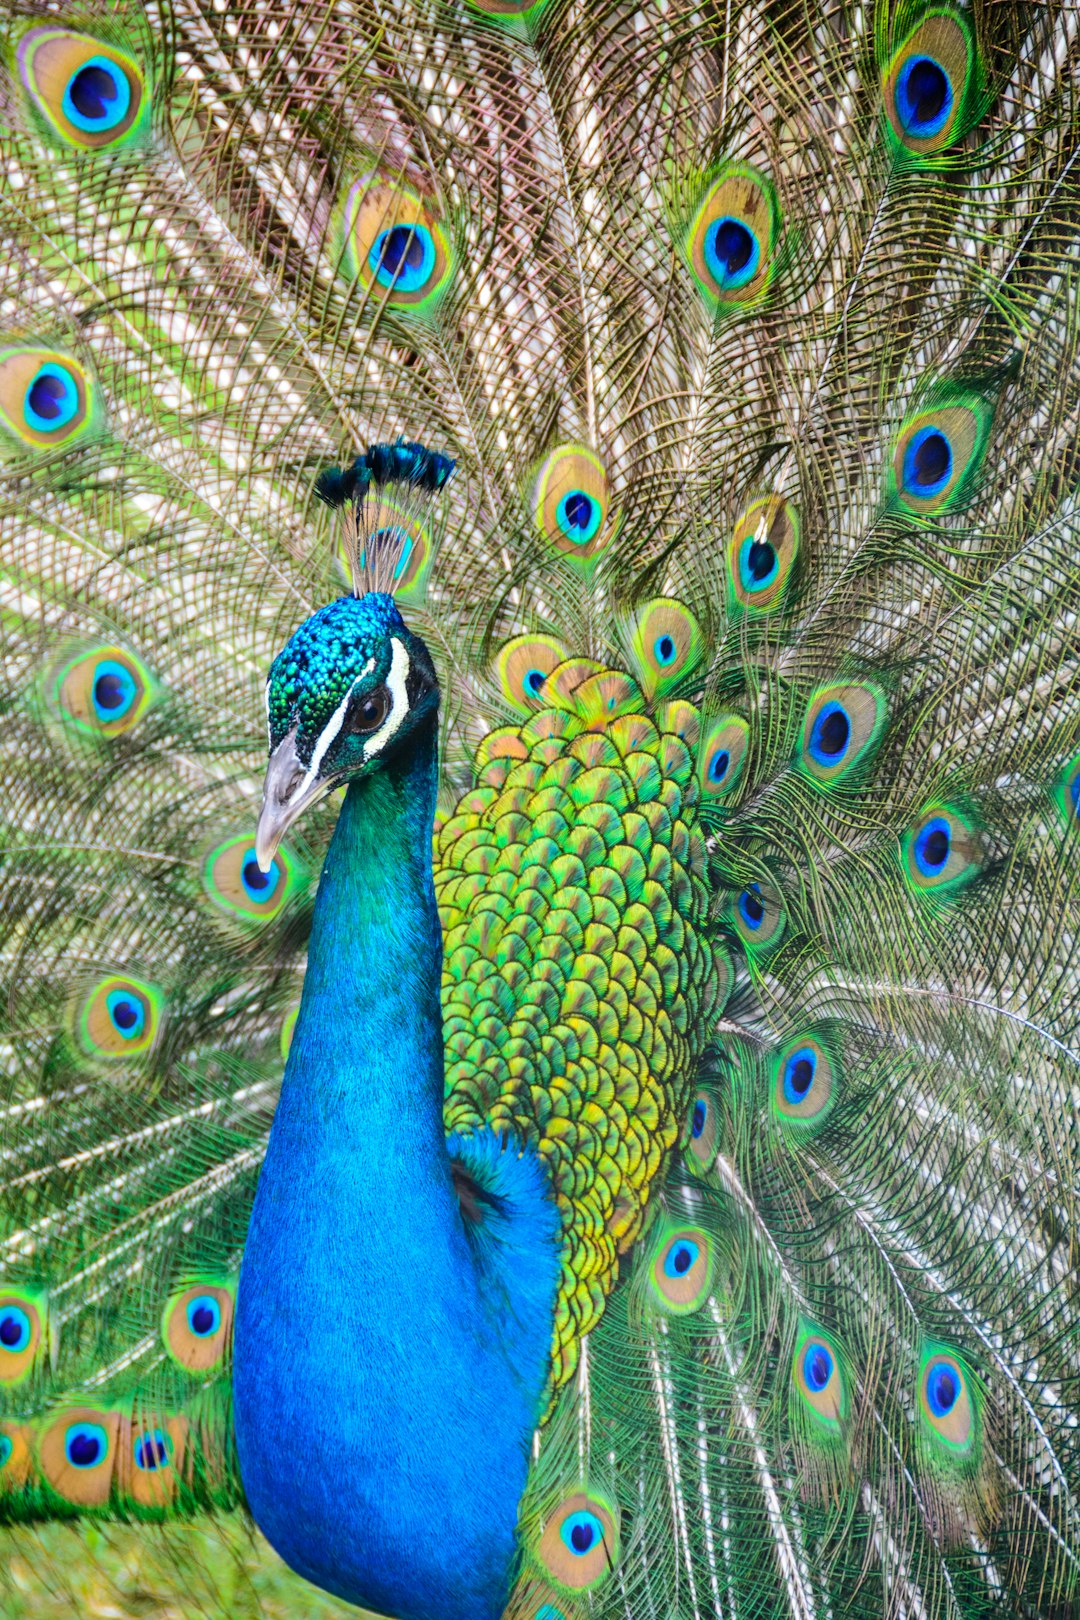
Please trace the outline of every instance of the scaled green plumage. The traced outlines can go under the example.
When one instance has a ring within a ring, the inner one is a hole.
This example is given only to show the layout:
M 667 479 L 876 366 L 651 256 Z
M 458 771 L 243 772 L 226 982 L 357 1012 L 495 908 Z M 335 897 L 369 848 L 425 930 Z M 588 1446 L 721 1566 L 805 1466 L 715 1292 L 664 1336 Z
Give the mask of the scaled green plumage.
M 333 814 L 328 806 L 291 836 L 266 884 L 253 870 L 266 669 L 291 632 L 392 534 L 401 610 L 430 646 L 442 683 L 442 788 L 434 867 L 443 922 L 447 1131 L 488 1123 L 539 1146 L 564 1233 L 546 1418 L 534 1441 L 513 1618 L 1068 1615 L 1080 1595 L 1076 861 L 1080 678 L 1076 655 L 1080 48 L 1070 7 L 584 5 L 434 0 L 218 10 L 126 2 L 106 9 L 8 11 L 0 56 L 0 642 L 3 659 L 3 1224 L 0 1230 L 0 1513 L 13 1520 L 92 1515 L 150 1521 L 239 1506 L 229 1400 L 231 1306 L 248 1217 L 302 979 L 312 896 Z M 390 496 L 361 544 L 314 496 L 317 474 L 398 436 L 446 451 L 459 471 L 430 504 Z M 61 94 L 90 63 L 106 129 Z M 603 1559 L 567 1552 L 574 1517 L 597 1526 Z M 104 1449 L 78 1468 L 64 1448 L 75 1428 Z
M 723 944 L 707 937 L 709 901 L 705 847 L 696 821 L 692 746 L 697 716 L 687 705 L 659 727 L 646 717 L 640 692 L 624 677 L 621 707 L 638 709 L 606 722 L 606 699 L 597 717 L 588 697 L 604 676 L 593 674 L 557 709 L 540 708 L 527 725 L 489 733 L 480 750 L 479 786 L 468 793 L 439 833 L 435 884 L 447 943 L 443 993 L 448 1128 L 460 1131 L 484 1122 L 537 1142 L 563 1216 L 563 1274 L 554 1332 L 552 1379 L 560 1387 L 577 1365 L 580 1337 L 596 1324 L 617 1274 L 617 1255 L 630 1249 L 644 1227 L 653 1184 L 680 1134 L 689 1082 L 730 986 L 730 962 Z

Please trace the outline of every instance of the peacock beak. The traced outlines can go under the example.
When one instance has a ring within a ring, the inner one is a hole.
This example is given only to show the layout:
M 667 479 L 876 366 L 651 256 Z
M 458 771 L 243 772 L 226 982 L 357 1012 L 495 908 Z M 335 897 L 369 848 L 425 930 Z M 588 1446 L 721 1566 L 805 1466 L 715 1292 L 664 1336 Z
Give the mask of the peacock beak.
M 329 792 L 334 785 L 333 781 L 320 778 L 315 770 L 305 770 L 297 755 L 294 730 L 286 735 L 270 757 L 264 783 L 264 794 L 256 831 L 256 858 L 261 871 L 268 872 L 281 840 L 288 829 L 308 807 Z

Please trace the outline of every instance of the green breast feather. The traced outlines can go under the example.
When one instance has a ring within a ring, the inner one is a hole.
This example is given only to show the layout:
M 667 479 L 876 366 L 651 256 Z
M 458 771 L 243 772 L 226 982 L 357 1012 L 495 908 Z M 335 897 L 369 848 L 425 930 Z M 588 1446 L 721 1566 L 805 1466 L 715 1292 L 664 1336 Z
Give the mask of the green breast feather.
M 436 885 L 446 942 L 443 989 L 448 1130 L 466 1130 L 484 1121 L 535 1142 L 550 1170 L 563 1221 L 562 1278 L 554 1328 L 552 1382 L 558 1388 L 575 1369 L 579 1338 L 594 1326 L 617 1275 L 618 1258 L 639 1236 L 647 1216 L 651 1190 L 678 1139 L 698 1058 L 731 980 L 724 945 L 709 938 L 705 846 L 695 813 L 697 712 L 689 703 L 661 703 L 652 713 L 632 678 L 573 659 L 559 666 L 542 687 L 558 694 L 557 706 L 540 708 L 525 724 L 490 732 L 476 754 L 476 782 L 436 837 Z

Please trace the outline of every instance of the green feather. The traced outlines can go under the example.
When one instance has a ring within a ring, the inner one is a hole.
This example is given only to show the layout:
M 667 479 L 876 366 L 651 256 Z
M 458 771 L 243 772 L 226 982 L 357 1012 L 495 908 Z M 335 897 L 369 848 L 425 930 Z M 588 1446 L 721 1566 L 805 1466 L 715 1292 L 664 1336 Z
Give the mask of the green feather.
M 232 1312 L 248 1221 L 305 969 L 313 886 L 337 811 L 331 798 L 309 811 L 263 885 L 252 861 L 265 749 L 265 673 L 298 624 L 350 580 L 386 575 L 439 670 L 441 777 L 432 867 L 444 929 L 445 1122 L 536 1149 L 562 1224 L 546 1407 L 532 1443 L 508 1613 L 515 1619 L 1065 1615 L 1080 1595 L 1076 1295 L 1076 790 L 1080 756 L 1076 266 L 1080 121 L 1074 19 L 1069 7 L 606 7 L 500 0 L 216 9 L 120 4 L 7 19 L 0 51 L 0 649 L 3 667 L 0 1110 L 0 1536 L 26 1613 L 113 1605 L 113 1557 L 174 1610 L 234 1614 L 237 1584 L 278 1592 L 265 1552 L 221 1515 L 243 1505 L 230 1398 Z M 318 474 L 401 438 L 457 461 L 445 489 L 394 488 L 362 514 L 331 512 L 314 494 Z M 337 1615 L 296 1577 L 264 1606 Z M 333 666 L 319 699 L 339 703 L 355 673 Z

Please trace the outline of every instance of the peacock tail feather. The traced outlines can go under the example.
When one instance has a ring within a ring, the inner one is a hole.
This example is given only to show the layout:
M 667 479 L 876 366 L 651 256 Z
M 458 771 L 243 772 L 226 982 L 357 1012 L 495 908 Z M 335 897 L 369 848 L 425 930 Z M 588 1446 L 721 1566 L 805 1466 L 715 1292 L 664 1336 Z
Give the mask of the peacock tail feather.
M 329 0 L 208 8 L 183 0 L 78 7 L 30 2 L 7 10 L 0 47 L 0 634 L 3 667 L 0 1515 L 170 1521 L 242 1506 L 229 1380 L 239 1265 L 302 988 L 315 891 L 337 802 L 317 806 L 261 871 L 255 853 L 268 668 L 299 622 L 357 581 L 393 591 L 440 673 L 440 794 L 433 862 L 442 929 L 446 1132 L 459 1145 L 492 1132 L 539 1156 L 559 1215 L 558 1276 L 544 1404 L 532 1442 L 507 1614 L 515 1620 L 1069 1616 L 1080 1596 L 1076 843 L 1080 796 L 1078 501 L 1080 68 L 1076 10 L 1066 5 L 700 4 L 693 0 Z M 418 445 L 457 463 L 420 488 Z

